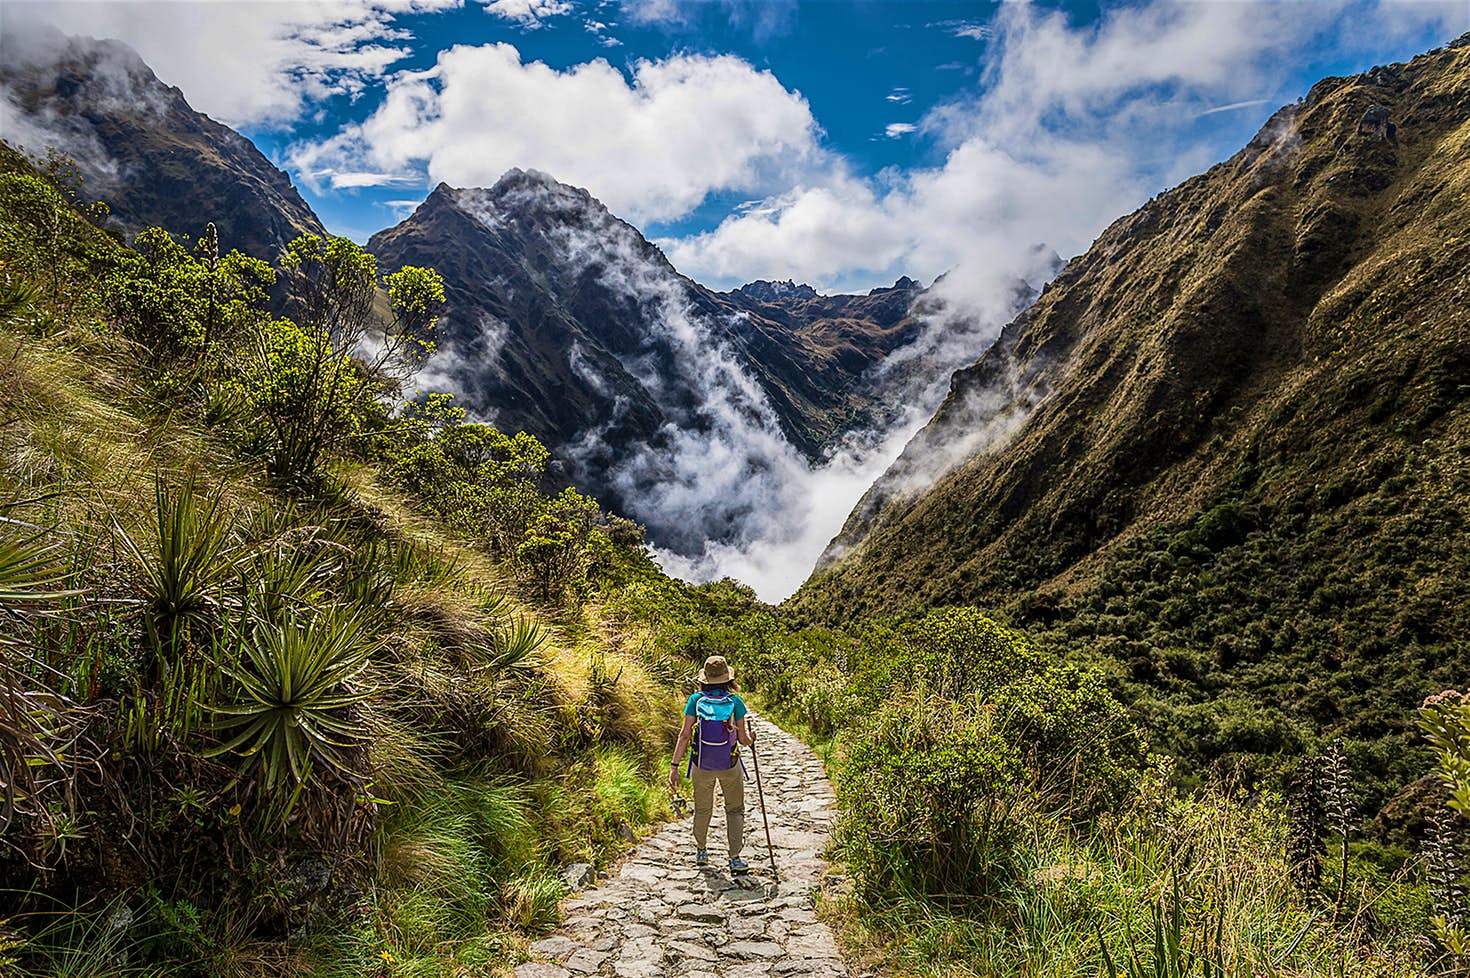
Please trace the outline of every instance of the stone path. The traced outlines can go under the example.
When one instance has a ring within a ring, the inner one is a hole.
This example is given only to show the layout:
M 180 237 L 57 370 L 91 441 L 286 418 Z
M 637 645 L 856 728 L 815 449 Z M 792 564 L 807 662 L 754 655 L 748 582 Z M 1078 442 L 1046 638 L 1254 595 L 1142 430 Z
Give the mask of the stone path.
M 564 901 L 565 923 L 558 933 L 532 944 L 533 962 L 515 968 L 516 978 L 575 978 L 582 975 L 606 975 L 621 978 L 779 978 L 786 975 L 842 978 L 848 974 L 829 927 L 817 920 L 812 904 L 826 863 L 821 858 L 834 818 L 834 795 L 818 758 L 796 738 L 755 715 L 761 774 L 779 880 L 773 880 L 751 760 L 747 764 L 745 857 L 753 867 L 750 877 L 734 880 L 725 867 L 723 808 L 717 792 L 710 838 L 712 866 L 700 868 L 693 865 L 692 810 L 637 845 L 615 876 Z M 682 792 L 689 797 L 688 780 L 683 780 Z

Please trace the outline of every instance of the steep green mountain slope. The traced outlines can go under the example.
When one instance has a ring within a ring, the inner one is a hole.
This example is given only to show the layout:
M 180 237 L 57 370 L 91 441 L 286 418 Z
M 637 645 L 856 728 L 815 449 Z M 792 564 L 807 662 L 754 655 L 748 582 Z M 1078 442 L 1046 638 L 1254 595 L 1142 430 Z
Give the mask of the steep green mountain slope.
M 1243 151 L 1118 221 L 1062 272 L 974 366 L 956 374 L 945 405 L 859 506 L 791 607 L 826 622 L 943 604 L 980 603 L 1108 661 L 1175 707 L 1158 745 L 1207 758 L 1290 749 L 1319 726 L 1379 743 L 1385 765 L 1405 732 L 1408 707 L 1470 669 L 1470 327 L 1470 37 L 1453 46 L 1356 77 L 1325 79 L 1301 103 L 1281 109 Z
M 109 204 L 114 225 L 131 235 L 150 224 L 197 237 L 208 222 L 216 223 L 223 245 L 271 261 L 285 243 L 301 233 L 325 234 L 319 220 L 282 172 L 241 134 L 192 109 L 179 89 L 165 85 L 130 47 L 120 42 L 65 36 L 50 28 L 13 28 L 0 34 L 0 130 L 6 140 L 38 155 L 53 147 L 70 155 L 84 178 L 83 194 Z

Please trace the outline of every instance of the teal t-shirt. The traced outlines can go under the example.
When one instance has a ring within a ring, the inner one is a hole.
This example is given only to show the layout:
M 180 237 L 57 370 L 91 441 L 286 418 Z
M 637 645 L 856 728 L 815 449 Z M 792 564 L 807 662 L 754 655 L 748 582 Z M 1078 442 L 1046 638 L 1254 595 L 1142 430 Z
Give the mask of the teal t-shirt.
M 731 693 L 730 697 L 734 702 L 733 718 L 737 721 L 744 719 L 748 711 L 743 701 L 737 694 Z M 684 710 L 684 716 L 696 716 L 696 704 L 699 698 L 706 694 L 702 692 L 696 692 L 689 697 Z

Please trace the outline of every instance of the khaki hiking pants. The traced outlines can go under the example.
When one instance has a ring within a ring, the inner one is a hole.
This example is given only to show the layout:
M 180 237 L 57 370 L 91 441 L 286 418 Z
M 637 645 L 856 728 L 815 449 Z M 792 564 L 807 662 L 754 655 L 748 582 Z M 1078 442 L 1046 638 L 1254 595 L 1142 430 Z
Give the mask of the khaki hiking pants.
M 694 814 L 694 834 L 697 848 L 707 850 L 707 838 L 713 810 L 715 785 L 719 783 L 724 802 L 728 846 L 731 859 L 738 856 L 743 846 L 744 810 L 744 777 L 738 762 L 732 769 L 721 771 L 705 771 L 695 767 L 691 772 Z

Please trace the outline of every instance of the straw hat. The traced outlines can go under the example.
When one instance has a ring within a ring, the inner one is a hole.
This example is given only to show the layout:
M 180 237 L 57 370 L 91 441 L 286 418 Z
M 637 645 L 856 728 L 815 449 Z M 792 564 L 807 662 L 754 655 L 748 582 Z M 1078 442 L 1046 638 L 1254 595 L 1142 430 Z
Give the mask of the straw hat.
M 734 672 L 723 656 L 712 656 L 706 660 L 697 677 L 700 683 L 712 685 L 732 682 L 734 678 Z

